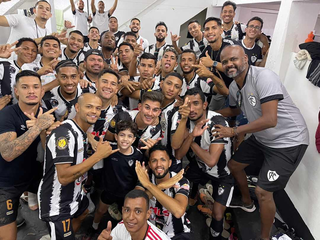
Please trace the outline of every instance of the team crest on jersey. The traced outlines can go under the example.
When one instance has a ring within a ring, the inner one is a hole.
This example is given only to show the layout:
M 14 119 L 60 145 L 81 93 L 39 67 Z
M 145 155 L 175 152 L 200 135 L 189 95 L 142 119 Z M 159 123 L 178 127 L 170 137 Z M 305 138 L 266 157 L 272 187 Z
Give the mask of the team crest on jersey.
M 218 195 L 222 195 L 224 192 L 224 188 L 223 187 L 219 187 L 218 190 Z
M 153 136 L 157 131 L 156 127 L 154 127 L 150 129 L 150 132 Z
M 130 167 L 133 165 L 134 161 L 133 160 L 129 160 L 128 163 Z
M 58 106 L 59 104 L 58 100 L 54 99 L 52 99 L 51 98 L 50 103 L 53 108 Z
M 56 145 L 59 150 L 63 150 L 66 149 L 68 141 L 65 137 L 62 137 L 58 138 Z
M 256 62 L 257 58 L 257 57 L 253 55 L 252 57 L 251 55 L 251 62 L 254 63 Z
M 256 106 L 257 102 L 256 97 L 251 95 L 248 97 L 248 100 L 251 106 L 252 105 L 254 108 Z
M 16 71 L 16 69 L 12 66 L 10 66 L 9 69 L 10 74 L 14 74 Z
M 118 113 L 118 111 L 117 107 L 114 107 L 113 109 L 113 113 L 116 114 Z
M 33 70 L 35 72 L 39 71 L 40 68 L 38 67 L 34 67 Z
M 115 128 L 116 124 L 116 121 L 114 119 L 110 122 L 110 126 L 113 128 Z

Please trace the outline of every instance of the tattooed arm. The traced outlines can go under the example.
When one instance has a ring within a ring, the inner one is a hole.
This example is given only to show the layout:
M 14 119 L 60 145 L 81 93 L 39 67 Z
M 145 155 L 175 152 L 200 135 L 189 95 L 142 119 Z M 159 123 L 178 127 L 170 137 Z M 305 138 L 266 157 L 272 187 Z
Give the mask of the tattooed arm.
M 33 142 L 40 134 L 42 130 L 44 130 L 51 126 L 54 121 L 54 117 L 50 114 L 56 109 L 52 109 L 46 113 L 42 114 L 42 109 L 41 107 L 38 115 L 38 119 L 36 121 L 35 125 L 22 135 L 17 138 L 16 132 L 7 132 L 0 135 L 0 154 L 6 161 L 10 162 L 21 155 Z

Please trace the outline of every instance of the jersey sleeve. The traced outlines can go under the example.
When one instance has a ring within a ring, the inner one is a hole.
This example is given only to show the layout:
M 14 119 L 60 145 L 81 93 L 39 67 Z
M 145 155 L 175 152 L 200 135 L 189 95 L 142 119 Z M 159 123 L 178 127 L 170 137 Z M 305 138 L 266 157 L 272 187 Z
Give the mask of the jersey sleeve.
M 220 139 L 215 139 L 215 137 L 212 132 L 215 132 L 215 127 L 213 127 L 217 124 L 221 125 L 225 127 L 228 127 L 228 123 L 226 121 L 223 116 L 219 115 L 217 116 L 213 116 L 208 123 L 209 127 L 208 126 L 207 132 L 209 133 L 210 141 L 211 144 L 225 144 L 228 142 L 223 139 L 224 138 Z
M 113 229 L 112 230 L 110 235 L 112 236 L 112 240 L 122 240 L 124 236 L 122 235 L 124 234 L 121 234 L 123 230 L 122 231 L 123 227 L 123 226 L 120 225 L 125 225 L 121 222 L 119 223 L 118 223 L 116 227 Z
M 15 120 L 13 116 L 10 113 L 8 108 L 6 108 L 0 111 L 0 134 L 6 133 L 9 132 L 16 132 L 16 129 L 14 124 Z
M 172 134 L 174 134 L 177 129 L 181 119 L 181 116 L 177 110 L 173 115 L 172 118 L 172 122 L 170 132 Z
M 178 182 L 178 188 L 176 188 L 176 194 L 182 194 L 186 196 L 187 197 L 189 197 L 190 188 L 190 184 L 188 180 L 189 179 L 183 178 Z
M 270 70 L 266 69 L 262 70 L 257 77 L 256 85 L 256 89 L 259 95 L 260 103 L 262 104 L 269 101 L 276 100 L 282 100 L 283 98 L 282 84 L 279 78 L 275 73 Z
M 51 153 L 54 164 L 71 163 L 73 163 L 74 153 L 74 152 L 76 145 L 76 140 L 74 136 L 71 132 L 71 131 L 64 127 L 60 127 L 56 129 L 55 129 L 52 134 L 48 137 L 47 142 L 47 148 Z
M 188 42 L 183 46 L 181 48 L 182 51 L 187 49 L 191 49 L 191 42 L 192 40 Z
M 235 96 L 236 96 L 236 92 L 235 94 L 236 91 L 235 86 L 234 84 L 230 84 L 229 89 L 230 93 L 229 94 L 229 107 L 232 108 L 237 108 L 237 104 Z
M 7 15 L 5 16 L 7 20 L 10 27 L 16 27 L 19 23 L 21 19 L 22 16 L 18 15 L 20 14 L 10 14 L 12 15 Z

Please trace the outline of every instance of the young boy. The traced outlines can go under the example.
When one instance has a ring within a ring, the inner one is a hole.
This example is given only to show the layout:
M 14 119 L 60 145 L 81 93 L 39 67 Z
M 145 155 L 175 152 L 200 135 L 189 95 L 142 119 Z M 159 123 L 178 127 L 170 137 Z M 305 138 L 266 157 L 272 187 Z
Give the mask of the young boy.
M 108 209 L 110 204 L 117 203 L 119 209 L 121 209 L 123 205 L 125 195 L 130 191 L 134 189 L 137 183 L 137 176 L 135 170 L 135 161 L 137 160 L 142 163 L 143 159 L 143 154 L 137 148 L 132 145 L 136 139 L 137 129 L 136 123 L 129 121 L 120 121 L 116 124 L 116 131 L 115 135 L 116 143 L 110 143 L 113 149 L 119 148 L 119 151 L 109 156 L 108 158 L 104 159 L 104 168 L 103 172 L 104 184 L 104 190 L 103 190 L 98 208 L 95 213 L 93 224 L 88 233 L 89 236 L 94 236 L 97 231 L 101 219 Z

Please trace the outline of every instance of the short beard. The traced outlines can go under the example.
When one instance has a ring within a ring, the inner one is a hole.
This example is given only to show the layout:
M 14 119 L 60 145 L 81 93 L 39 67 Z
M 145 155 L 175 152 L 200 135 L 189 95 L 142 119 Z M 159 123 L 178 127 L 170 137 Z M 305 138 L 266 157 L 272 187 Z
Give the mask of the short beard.
M 189 119 L 194 122 L 195 122 L 199 120 L 203 115 L 202 113 L 197 119 Z
M 232 74 L 227 74 L 226 73 L 227 77 L 231 78 L 235 78 L 236 77 L 240 74 L 246 69 L 246 65 L 244 63 L 244 65 L 236 69 L 238 70 L 234 73 Z
M 160 176 L 155 174 L 156 173 L 153 173 L 155 176 L 156 179 L 162 179 L 168 174 L 169 170 L 169 168 L 163 173 L 165 174 L 160 175 Z
M 216 39 L 212 41 L 207 41 L 211 44 L 212 44 L 216 42 L 218 40 Z
M 30 103 L 26 103 L 26 105 L 33 106 L 37 105 L 38 104 L 40 103 L 38 102 L 34 102 Z
M 69 51 L 74 54 L 75 53 L 79 52 L 77 51 L 71 50 L 69 47 Z
M 194 72 L 194 68 L 192 68 L 188 71 L 184 71 L 181 67 L 181 69 L 183 73 L 184 74 L 188 74 Z
M 137 31 L 135 31 L 131 29 L 131 32 L 135 33 L 135 34 L 139 32 L 139 30 Z
M 158 42 L 162 42 L 166 39 L 164 38 L 160 38 L 156 37 L 156 41 Z
M 113 51 L 115 49 L 109 46 L 105 46 L 107 47 L 102 47 L 106 50 L 109 51 Z

